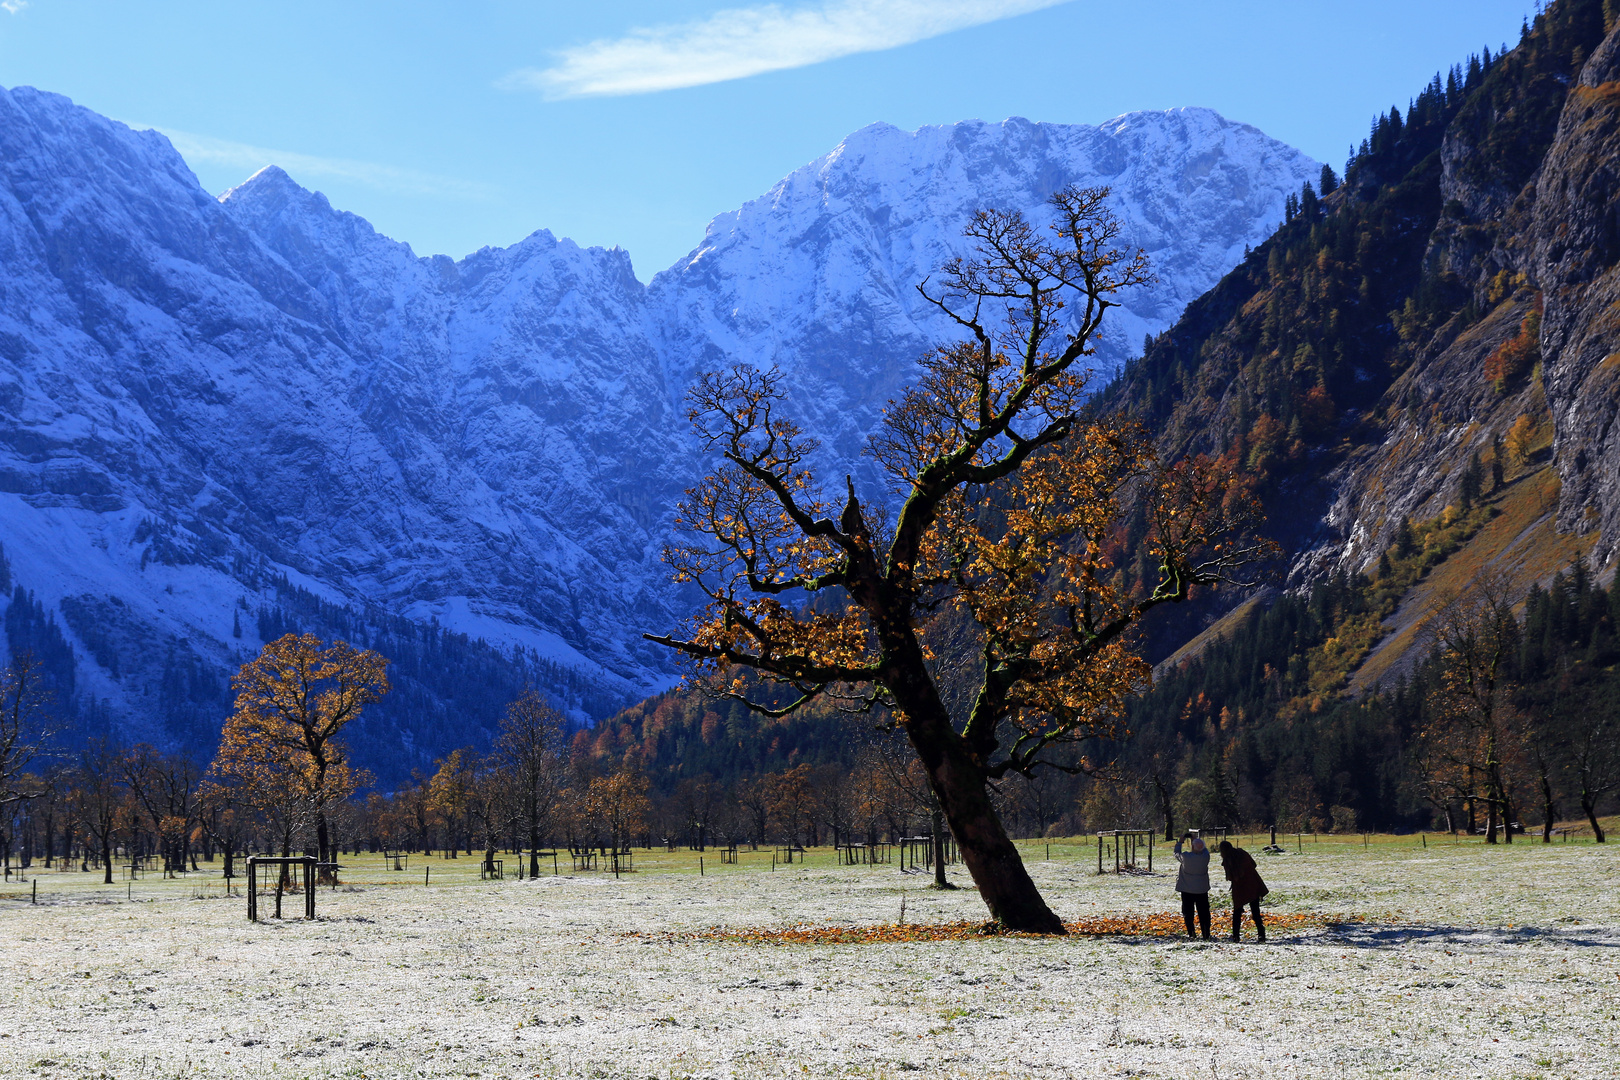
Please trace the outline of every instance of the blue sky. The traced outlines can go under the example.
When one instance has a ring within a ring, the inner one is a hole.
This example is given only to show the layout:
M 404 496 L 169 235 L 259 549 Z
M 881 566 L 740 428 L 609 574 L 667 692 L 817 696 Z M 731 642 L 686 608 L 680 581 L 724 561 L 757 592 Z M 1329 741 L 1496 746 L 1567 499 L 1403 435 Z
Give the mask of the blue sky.
M 1290 0 L 861 0 L 546 2 L 343 2 L 252 4 L 94 0 L 0 0 L 0 85 L 32 84 L 124 121 L 168 131 L 208 190 L 218 193 L 270 162 L 424 254 L 509 244 L 540 227 L 587 244 L 626 247 L 644 280 L 696 245 L 710 217 L 739 205 L 864 125 L 881 120 L 906 128 L 976 118 L 1095 123 L 1129 110 L 1209 106 L 1339 166 L 1376 111 L 1407 102 L 1432 74 L 1486 45 L 1514 44 L 1532 0 Z

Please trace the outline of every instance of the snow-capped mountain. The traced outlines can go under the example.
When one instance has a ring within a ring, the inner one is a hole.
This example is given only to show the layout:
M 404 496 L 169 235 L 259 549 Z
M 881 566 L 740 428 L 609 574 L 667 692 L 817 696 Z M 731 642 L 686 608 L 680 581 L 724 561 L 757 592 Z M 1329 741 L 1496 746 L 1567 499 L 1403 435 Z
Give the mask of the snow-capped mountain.
M 675 500 L 698 468 L 684 430 L 680 396 L 694 371 L 728 362 L 777 363 L 791 373 L 797 402 L 839 455 L 850 456 L 919 353 L 940 334 L 912 287 L 958 244 L 961 227 L 980 205 L 1015 206 L 1037 216 L 1047 195 L 1068 182 L 1113 184 L 1130 239 L 1152 253 L 1160 283 L 1130 300 L 1100 359 L 1117 364 L 1144 334 L 1162 329 L 1281 220 L 1283 199 L 1320 169 L 1302 154 L 1204 109 L 1128 115 L 1097 127 L 977 122 L 911 132 L 869 127 L 737 212 L 717 218 L 699 249 L 644 288 L 622 250 L 583 249 L 545 233 L 459 259 L 419 256 L 271 168 L 213 199 L 161 134 L 131 130 L 57 96 L 22 87 L 0 94 L 0 577 L 33 592 L 33 622 L 8 612 L 8 639 L 51 619 L 77 660 L 74 695 L 103 707 L 129 734 L 173 741 L 160 722 L 175 655 L 217 683 L 285 619 L 270 612 L 291 589 L 362 627 L 399 615 L 484 638 L 494 662 L 567 673 L 575 707 L 626 699 L 667 682 L 670 668 L 639 634 L 673 625 L 682 608 L 657 557 Z
M 700 247 L 651 282 L 649 300 L 671 389 L 684 388 L 695 372 L 738 362 L 784 368 L 807 423 L 844 460 L 856 455 L 884 406 L 909 378 L 912 359 L 959 332 L 916 288 L 951 256 L 967 253 L 962 229 L 980 207 L 1017 208 L 1037 223 L 1049 221 L 1047 199 L 1068 184 L 1111 187 L 1111 207 L 1122 223 L 1121 246 L 1146 249 L 1158 280 L 1110 314 L 1093 364 L 1104 377 L 1140 350 L 1145 335 L 1162 331 L 1281 222 L 1285 198 L 1319 176 L 1321 164 L 1247 125 L 1231 122 L 1207 108 L 1132 113 L 1095 126 L 1034 123 L 1017 117 L 996 125 L 975 121 L 908 132 L 880 123 L 854 133 L 832 152 L 789 175 L 766 195 L 713 220 Z

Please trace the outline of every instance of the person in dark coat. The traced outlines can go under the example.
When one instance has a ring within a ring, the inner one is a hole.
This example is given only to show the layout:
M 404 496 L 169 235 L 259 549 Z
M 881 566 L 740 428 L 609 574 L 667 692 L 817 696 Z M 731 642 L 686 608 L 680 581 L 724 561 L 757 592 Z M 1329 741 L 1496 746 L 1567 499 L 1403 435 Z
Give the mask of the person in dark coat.
M 1257 933 L 1257 941 L 1264 943 L 1266 939 L 1259 901 L 1270 892 L 1258 872 L 1255 861 L 1247 851 L 1224 840 L 1218 846 L 1225 878 L 1231 883 L 1233 907 L 1231 940 L 1240 941 L 1244 906 L 1248 906 L 1252 914 Z

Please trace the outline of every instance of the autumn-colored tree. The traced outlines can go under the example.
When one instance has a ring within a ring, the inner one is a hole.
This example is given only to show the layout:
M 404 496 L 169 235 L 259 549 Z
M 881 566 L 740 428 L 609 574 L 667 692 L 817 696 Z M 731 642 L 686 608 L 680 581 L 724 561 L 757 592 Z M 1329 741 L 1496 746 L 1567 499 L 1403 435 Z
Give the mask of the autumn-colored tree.
M 1281 422 L 1268 414 L 1262 414 L 1255 423 L 1246 440 L 1250 448 L 1246 464 L 1252 470 L 1258 473 L 1268 472 L 1282 451 L 1286 442 L 1287 430 Z
M 203 779 L 205 785 L 228 792 L 230 798 L 269 834 L 273 849 L 284 858 L 314 830 L 320 814 L 331 802 L 330 791 L 343 789 L 352 779 L 346 763 L 332 784 L 317 785 L 308 756 L 290 745 L 265 739 L 249 740 L 232 731 L 228 723 L 222 738 L 221 748 Z M 284 871 L 277 889 L 288 886 L 289 875 Z
M 1108 190 L 1068 188 L 1053 197 L 1055 224 L 1049 236 L 1014 212 L 980 212 L 965 231 L 976 253 L 945 265 L 942 289 L 922 293 L 966 338 L 923 357 L 918 381 L 890 409 L 868 449 L 904 501 L 891 519 L 849 483 L 837 495 L 819 486 L 808 465 L 817 445 L 784 415 L 779 375 L 745 368 L 701 377 L 691 396 L 698 435 L 725 462 L 688 494 L 678 520 L 695 538 L 665 551 L 678 580 L 700 588 L 708 602 L 684 634 L 648 636 L 687 655 L 720 689 L 769 714 L 782 715 L 827 695 L 850 707 L 884 709 L 906 731 L 992 916 L 1013 930 L 1062 933 L 1062 924 L 1042 900 L 994 811 L 988 785 L 1003 775 L 1039 768 L 1053 743 L 1119 733 L 1119 704 L 1151 678 L 1148 666 L 1127 644 L 1127 633 L 1151 608 L 1185 599 L 1196 585 L 1215 585 L 1268 549 L 1236 539 L 1256 511 L 1206 460 L 1162 463 L 1144 432 L 1129 422 L 1087 414 L 1085 359 L 1120 292 L 1148 281 L 1145 256 L 1117 250 L 1119 226 L 1105 206 Z M 972 706 L 953 718 L 931 664 L 948 625 L 980 652 L 981 674 Z M 1127 494 L 1145 526 L 1140 542 L 1158 581 L 1128 593 L 1104 549 L 1127 518 Z
M 1523 318 L 1519 332 L 1511 339 L 1502 343 L 1486 358 L 1483 375 L 1497 393 L 1505 393 L 1512 381 L 1540 360 L 1539 336 L 1544 307 L 1543 298 L 1538 294 L 1534 304 Z
M 589 819 L 607 838 L 612 851 L 618 852 L 638 830 L 642 829 L 651 804 L 647 794 L 650 786 L 647 777 L 628 765 L 609 776 L 593 778 L 586 792 L 586 813 Z
M 1302 396 L 1298 406 L 1298 413 L 1308 434 L 1319 437 L 1331 433 L 1337 421 L 1337 411 L 1335 403 L 1325 387 L 1319 385 L 1312 388 Z
M 788 846 L 814 845 L 814 824 L 816 815 L 820 808 L 812 767 L 804 763 L 769 776 L 772 798 L 772 813 L 782 831 L 782 839 Z
M 461 748 L 438 760 L 436 770 L 428 785 L 428 805 L 445 830 L 445 849 L 448 858 L 456 858 L 474 782 L 474 755 L 471 748 Z
M 1520 415 L 1510 427 L 1506 441 L 1507 451 L 1516 466 L 1522 467 L 1529 459 L 1536 432 L 1536 425 L 1528 415 Z
M 400 839 L 403 834 L 402 819 L 398 803 L 380 792 L 374 791 L 368 794 L 362 814 L 362 827 L 372 850 L 394 851 L 400 847 Z
M 290 633 L 265 645 L 259 656 L 243 666 L 231 682 L 236 694 L 234 711 L 225 723 L 215 769 L 238 776 L 250 789 L 271 800 L 270 810 L 281 817 L 285 849 L 298 816 L 307 814 L 315 828 L 319 861 L 333 862 L 327 811 L 363 784 L 366 775 L 351 768 L 341 731 L 389 689 L 386 659 L 373 651 L 357 649 L 342 640 L 327 645 L 313 635 Z

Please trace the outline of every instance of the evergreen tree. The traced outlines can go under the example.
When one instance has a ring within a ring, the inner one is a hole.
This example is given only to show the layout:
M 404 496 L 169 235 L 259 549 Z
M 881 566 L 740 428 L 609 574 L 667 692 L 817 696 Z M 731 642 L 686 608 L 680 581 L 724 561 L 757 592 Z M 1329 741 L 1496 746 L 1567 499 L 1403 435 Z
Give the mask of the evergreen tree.
M 1319 207 L 1316 193 L 1310 182 L 1306 181 L 1302 188 L 1299 205 L 1299 214 L 1306 221 L 1313 224 L 1320 219 Z
M 1408 557 L 1415 552 L 1415 539 L 1409 518 L 1402 518 L 1394 537 L 1394 547 L 1399 557 Z
M 1465 511 L 1472 509 L 1481 497 L 1483 484 L 1483 468 L 1479 456 L 1476 451 L 1471 457 L 1461 476 L 1459 491 L 1459 506 Z

